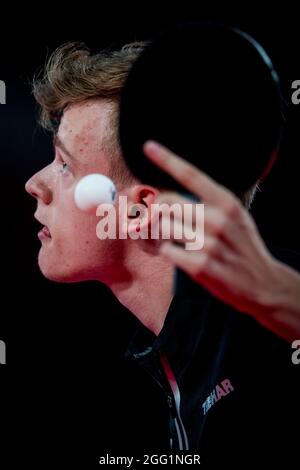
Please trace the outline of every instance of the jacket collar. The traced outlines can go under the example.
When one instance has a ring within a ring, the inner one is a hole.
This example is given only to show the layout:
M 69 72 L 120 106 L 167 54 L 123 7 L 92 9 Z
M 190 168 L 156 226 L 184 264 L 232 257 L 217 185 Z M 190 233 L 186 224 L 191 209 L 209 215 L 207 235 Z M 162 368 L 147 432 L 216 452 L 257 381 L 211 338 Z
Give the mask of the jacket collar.
M 170 359 L 175 369 L 182 370 L 193 356 L 199 342 L 206 339 L 207 335 L 207 328 L 204 327 L 206 323 L 209 307 L 213 298 L 204 290 L 202 295 L 197 298 L 175 295 L 172 300 L 164 322 L 163 328 L 157 336 L 140 323 L 136 329 L 127 349 L 125 353 L 125 358 L 137 360 L 139 362 L 144 363 L 146 358 L 161 353 L 166 354 Z

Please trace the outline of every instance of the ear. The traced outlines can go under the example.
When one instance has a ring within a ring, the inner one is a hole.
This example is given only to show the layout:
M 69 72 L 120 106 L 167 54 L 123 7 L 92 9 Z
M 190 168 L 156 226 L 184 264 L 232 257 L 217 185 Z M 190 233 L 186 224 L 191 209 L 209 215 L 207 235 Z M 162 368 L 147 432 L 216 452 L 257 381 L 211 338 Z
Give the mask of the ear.
M 152 215 L 151 207 L 159 193 L 159 190 L 151 186 L 140 184 L 133 187 L 128 194 L 127 211 L 127 218 L 125 226 L 123 225 L 124 230 L 129 237 L 133 239 L 142 238 L 148 238 L 151 229 Z

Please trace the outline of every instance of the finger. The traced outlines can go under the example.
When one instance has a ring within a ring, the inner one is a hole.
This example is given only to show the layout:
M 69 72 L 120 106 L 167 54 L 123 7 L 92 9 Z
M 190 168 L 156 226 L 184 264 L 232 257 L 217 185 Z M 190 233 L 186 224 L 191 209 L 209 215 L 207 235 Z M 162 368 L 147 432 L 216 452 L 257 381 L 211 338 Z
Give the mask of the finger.
M 195 252 L 187 251 L 169 241 L 162 243 L 159 249 L 160 253 L 164 256 L 176 266 L 185 271 L 189 275 L 193 277 L 201 270 L 202 265 L 205 261 L 205 256 L 202 255 L 201 251 Z
M 182 206 L 186 205 L 195 204 L 195 202 L 190 200 L 190 198 L 182 196 L 181 194 L 175 192 L 167 191 L 166 192 L 162 192 L 158 194 L 158 195 L 155 199 L 155 203 L 162 204 L 166 203 L 167 204 L 171 205 L 175 204 L 179 204 Z
M 180 245 L 185 245 L 184 248 L 189 251 L 193 250 L 194 251 L 202 249 L 204 244 L 204 235 L 203 231 L 198 230 L 194 230 L 192 226 L 187 224 L 183 224 L 181 220 L 179 221 L 172 221 L 168 218 L 166 219 L 162 218 L 161 222 L 159 227 L 160 239 L 172 241 Z
M 169 242 L 165 242 L 161 245 L 160 250 L 161 254 L 165 257 L 177 267 L 181 269 L 189 275 L 193 279 L 219 298 L 227 302 L 231 300 L 229 293 L 228 285 L 232 276 L 232 269 L 226 267 L 226 264 L 218 260 L 208 256 L 203 252 L 199 252 L 195 253 L 187 252 L 181 248 Z
M 189 200 L 174 193 L 168 192 L 157 197 L 156 201 L 160 207 L 161 219 L 166 227 L 169 220 L 173 220 L 185 225 L 188 231 L 192 230 L 196 233 L 200 234 L 209 235 L 215 238 L 221 242 L 222 240 L 228 244 L 231 249 L 233 247 L 239 251 L 239 245 L 243 243 L 244 235 L 244 218 L 238 221 L 229 216 L 225 211 L 217 207 L 209 206 L 205 205 L 204 213 L 202 204 L 192 204 Z
M 179 196 L 177 193 L 167 193 L 157 197 L 155 201 L 157 205 L 156 209 L 157 215 L 155 219 L 159 219 L 161 213 L 161 218 L 164 219 L 176 220 L 180 222 L 184 223 L 185 226 L 190 226 L 194 230 L 202 231 L 203 233 L 204 227 L 204 204 L 200 203 L 193 203 L 187 198 Z
M 236 198 L 230 191 L 214 181 L 207 175 L 193 165 L 176 155 L 165 147 L 153 141 L 147 141 L 143 147 L 145 155 L 154 163 L 171 176 L 184 187 L 198 197 L 204 202 L 225 207 L 234 202 Z
M 204 229 L 205 237 L 208 235 L 220 241 L 225 242 L 227 246 L 234 250 L 239 252 L 241 247 L 245 242 L 243 230 L 241 225 L 244 221 L 238 221 L 234 220 L 230 217 L 222 210 L 217 207 L 213 207 L 205 206 L 204 217 Z

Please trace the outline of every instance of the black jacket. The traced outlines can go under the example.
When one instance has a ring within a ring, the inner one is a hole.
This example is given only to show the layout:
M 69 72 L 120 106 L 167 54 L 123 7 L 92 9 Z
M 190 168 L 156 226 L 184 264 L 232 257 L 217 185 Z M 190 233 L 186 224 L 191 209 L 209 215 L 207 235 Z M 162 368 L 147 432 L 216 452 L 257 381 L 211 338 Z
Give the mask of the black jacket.
M 159 386 L 169 408 L 169 451 L 175 453 L 181 450 L 199 454 L 206 467 L 221 463 L 235 465 L 245 468 L 247 464 L 258 465 L 264 463 L 269 465 L 290 460 L 295 463 L 298 453 L 300 433 L 299 429 L 300 407 L 300 367 L 291 362 L 292 346 L 265 329 L 249 316 L 240 313 L 218 301 L 203 290 L 198 297 L 178 295 L 173 298 L 163 328 L 157 337 L 143 326 L 139 326 L 126 352 L 126 357 L 136 363 L 148 372 Z M 297 262 L 292 263 L 286 255 L 288 263 L 297 267 Z M 160 423 L 159 426 L 165 425 L 167 431 L 167 423 Z

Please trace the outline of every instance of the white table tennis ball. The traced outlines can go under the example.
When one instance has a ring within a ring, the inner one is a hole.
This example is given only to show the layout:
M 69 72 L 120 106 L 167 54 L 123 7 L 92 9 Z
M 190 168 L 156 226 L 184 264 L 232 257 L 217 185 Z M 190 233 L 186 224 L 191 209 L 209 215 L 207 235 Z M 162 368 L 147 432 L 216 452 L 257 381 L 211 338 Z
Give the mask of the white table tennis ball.
M 95 173 L 84 176 L 77 184 L 75 189 L 74 196 L 75 202 L 78 208 L 86 212 L 95 213 L 98 206 L 102 203 L 113 203 L 115 198 L 116 190 L 115 186 L 111 179 L 104 175 Z

